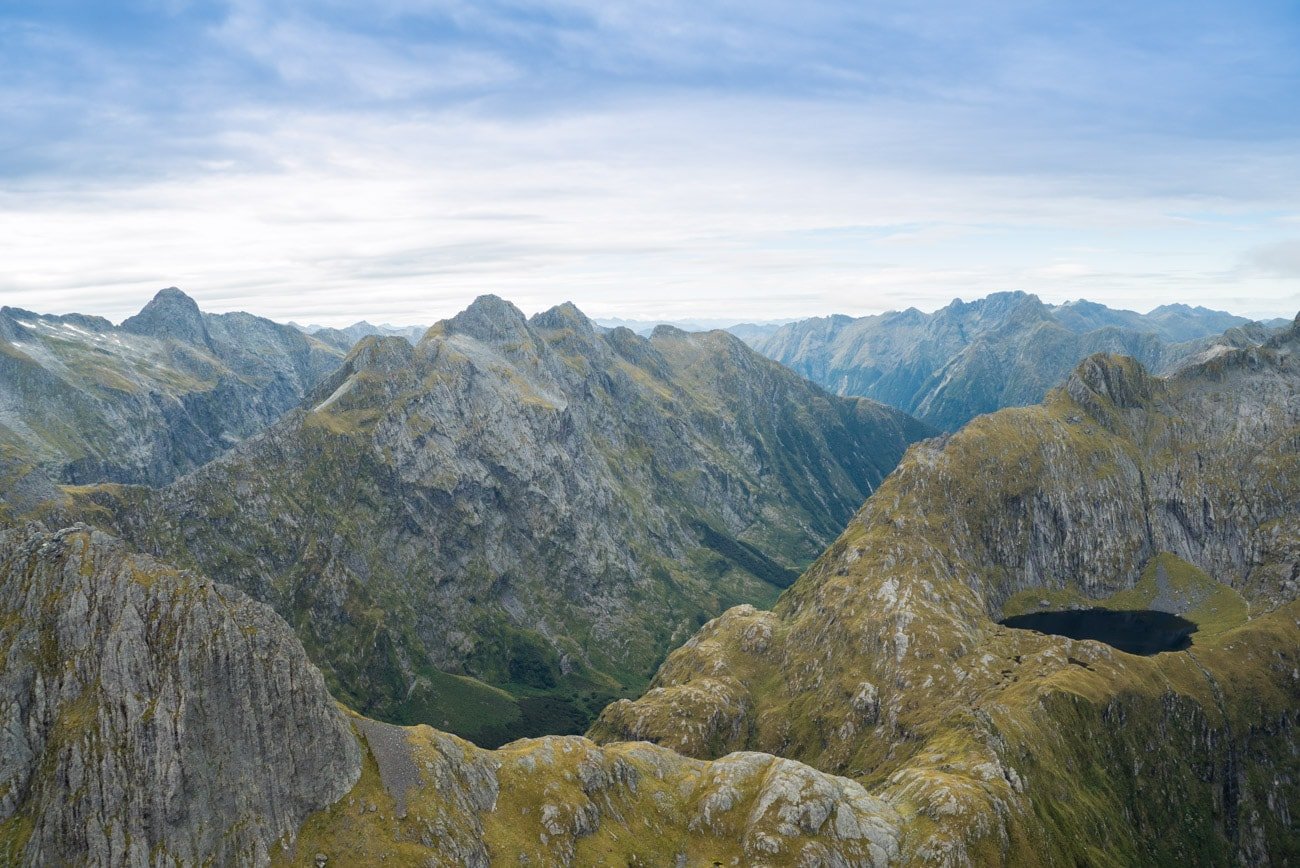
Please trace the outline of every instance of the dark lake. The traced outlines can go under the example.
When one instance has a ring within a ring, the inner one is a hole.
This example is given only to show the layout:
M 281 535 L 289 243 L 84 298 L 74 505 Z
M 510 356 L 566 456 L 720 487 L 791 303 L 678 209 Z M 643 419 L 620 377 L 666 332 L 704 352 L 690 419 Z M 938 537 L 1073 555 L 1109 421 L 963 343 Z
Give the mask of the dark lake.
M 1008 627 L 1033 630 L 1041 633 L 1065 636 L 1074 639 L 1090 639 L 1103 642 L 1128 653 L 1146 655 L 1186 649 L 1191 645 L 1190 634 L 1197 630 L 1195 623 L 1176 615 L 1152 610 L 1113 610 L 1093 608 L 1074 610 L 1036 612 L 1004 619 L 1000 623 Z

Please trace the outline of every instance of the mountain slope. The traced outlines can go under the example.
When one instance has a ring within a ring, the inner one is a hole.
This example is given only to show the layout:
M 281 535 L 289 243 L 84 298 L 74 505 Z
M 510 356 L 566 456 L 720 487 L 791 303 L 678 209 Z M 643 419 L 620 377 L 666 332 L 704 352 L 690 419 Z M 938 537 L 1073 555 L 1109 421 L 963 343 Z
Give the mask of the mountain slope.
M 903 409 L 943 429 L 954 430 L 976 415 L 1005 407 L 1038 403 L 1050 388 L 1060 383 L 1080 360 L 1100 351 L 1132 356 L 1155 371 L 1167 371 L 1208 348 L 1219 333 L 1232 329 L 1234 345 L 1257 345 L 1268 337 L 1266 328 L 1230 314 L 1177 304 L 1158 308 L 1145 315 L 1088 302 L 1050 306 L 1023 292 L 996 293 L 971 303 L 956 301 L 931 315 L 912 309 L 856 319 L 843 316 L 810 319 L 784 326 L 768 337 L 748 338 L 757 350 L 839 394 L 867 396 Z
M 406 730 L 344 713 L 334 704 L 286 623 L 237 591 L 128 552 L 120 542 L 81 526 L 52 533 L 30 525 L 0 530 L 0 645 L 7 661 L 0 673 L 0 861 L 7 865 L 177 866 L 182 865 L 359 865 L 486 866 L 490 864 L 712 864 L 722 860 L 757 865 L 796 861 L 884 866 L 898 854 L 898 815 L 853 782 L 770 756 L 743 753 L 710 764 L 646 744 L 601 748 L 582 738 L 554 737 L 518 742 L 499 752 L 485 751 L 424 726 Z
M 262 429 L 299 402 L 316 383 L 339 365 L 343 354 L 290 328 L 245 313 L 205 314 L 178 289 L 164 289 L 138 314 L 116 327 L 100 317 L 41 315 L 13 308 L 0 308 L 0 470 L 7 482 L 36 471 L 52 480 L 78 484 L 105 481 L 163 484 L 215 457 L 234 443 Z
M 347 722 L 286 625 L 268 609 L 227 588 L 129 553 L 121 543 L 83 526 L 53 533 L 33 525 L 0 531 L 0 811 L 0 860 L 3 864 L 64 865 L 265 864 L 278 841 L 291 839 L 308 814 L 332 804 L 359 781 L 361 756 Z
M 1289 817 L 1300 800 L 1300 453 L 1300 326 L 1300 321 L 1259 347 L 1220 351 L 1164 380 L 1152 377 L 1130 358 L 1091 356 L 1043 405 L 982 416 L 949 438 L 918 443 L 836 542 L 768 613 L 740 606 L 712 622 L 670 657 L 643 698 L 611 704 L 591 731 L 599 741 L 642 737 L 704 759 L 738 749 L 764 750 L 855 778 L 910 820 L 904 859 L 945 864 L 1289 864 L 1300 858 L 1300 839 Z M 998 626 L 1003 616 L 1079 606 L 1119 609 L 1148 606 L 1179 614 L 1198 628 L 1185 651 L 1135 657 L 1102 644 Z
M 399 338 L 366 339 L 310 400 L 265 433 L 162 491 L 112 488 L 84 494 L 110 509 L 121 532 L 145 549 L 197 568 L 270 603 L 293 624 L 339 697 L 364 712 L 399 722 L 430 722 L 491 745 L 521 734 L 580 730 L 610 697 L 643 685 L 665 652 L 714 614 L 738 602 L 770 603 L 838 532 L 863 498 L 892 468 L 909 442 L 931 432 L 905 415 L 865 400 L 834 398 L 720 332 L 695 335 L 664 327 L 647 340 L 621 328 L 602 335 L 570 304 L 530 319 L 502 300 L 486 296 L 456 317 L 434 327 L 416 348 Z

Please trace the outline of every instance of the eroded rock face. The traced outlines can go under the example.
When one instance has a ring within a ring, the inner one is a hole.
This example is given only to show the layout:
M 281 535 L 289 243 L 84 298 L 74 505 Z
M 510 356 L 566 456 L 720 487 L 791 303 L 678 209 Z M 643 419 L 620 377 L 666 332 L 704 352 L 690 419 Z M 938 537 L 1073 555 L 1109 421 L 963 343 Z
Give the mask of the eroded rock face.
M 192 566 L 272 604 L 295 626 L 341 698 L 364 712 L 398 722 L 431 722 L 488 744 L 557 726 L 556 722 L 493 730 L 494 721 L 520 721 L 530 707 L 480 685 L 474 701 L 489 711 L 464 714 L 466 681 L 453 681 L 447 672 L 562 694 L 565 724 L 580 730 L 609 695 L 647 677 L 664 652 L 730 603 L 771 602 L 826 545 L 912 441 L 933 432 L 903 414 L 865 400 L 835 398 L 720 332 L 695 335 L 664 327 L 647 340 L 625 329 L 601 333 L 571 304 L 527 318 L 505 300 L 485 296 L 461 314 L 432 328 L 418 347 L 400 338 L 367 338 L 305 404 L 261 436 L 160 492 L 108 492 L 100 502 L 114 512 L 120 532 L 144 549 Z
M 306 816 L 345 795 L 360 775 L 360 752 L 347 721 L 286 624 L 267 607 L 234 590 L 129 553 L 122 543 L 83 526 L 52 533 L 30 525 L 0 532 L 0 825 L 0 860 L 8 864 L 130 866 L 209 864 L 266 865 L 280 841 L 291 841 Z
M 1006 862 L 1129 862 L 1288 863 L 1300 856 L 1300 839 L 1289 819 L 1300 802 L 1300 558 L 1300 449 L 1300 326 L 1253 347 L 1219 352 L 1167 378 L 1152 377 L 1131 359 L 1092 357 L 1044 405 L 983 416 L 948 438 L 918 444 L 821 559 L 788 591 L 772 613 L 735 608 L 704 627 L 669 658 L 642 699 L 609 705 L 590 733 L 598 742 L 640 737 L 703 759 L 742 749 L 766 751 L 860 780 L 878 797 L 923 821 L 905 836 L 904 859 L 923 863 Z M 1056 604 L 1138 609 L 1156 603 L 1198 623 L 1189 650 L 1138 658 L 1102 645 L 997 626 L 1005 611 L 1049 607 Z
M 619 859 L 627 864 L 890 865 L 899 857 L 900 816 L 856 782 L 769 755 L 738 752 L 714 762 L 694 760 L 647 743 L 601 747 L 579 736 L 522 740 L 492 752 L 427 727 L 403 728 L 345 714 L 326 694 L 321 677 L 281 618 L 237 591 L 128 552 L 121 542 L 82 526 L 51 533 L 36 524 L 0 531 L 0 862 L 18 865 L 82 864 L 99 866 L 397 864 L 484 866 L 501 863 L 591 864 Z

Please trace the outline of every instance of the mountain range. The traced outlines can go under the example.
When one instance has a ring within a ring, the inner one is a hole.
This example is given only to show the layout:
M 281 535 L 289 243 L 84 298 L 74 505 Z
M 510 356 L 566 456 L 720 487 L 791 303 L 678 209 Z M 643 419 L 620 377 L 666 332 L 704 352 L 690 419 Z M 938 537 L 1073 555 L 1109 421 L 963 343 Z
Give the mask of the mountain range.
M 401 338 L 365 338 L 300 407 L 221 458 L 163 488 L 88 487 L 74 493 L 88 521 L 106 510 L 113 529 L 139 548 L 237 587 L 272 605 L 297 629 L 336 695 L 360 711 L 399 723 L 431 722 L 490 746 L 520 735 L 581 730 L 610 698 L 641 688 L 665 653 L 710 617 L 739 602 L 770 604 L 837 534 L 864 498 L 888 475 L 909 443 L 935 432 L 902 413 L 864 399 L 834 397 L 759 355 L 725 332 L 692 334 L 662 326 L 647 340 L 623 328 L 601 333 L 571 304 L 527 318 L 508 302 L 487 295 L 413 345 Z
M 36 500 L 51 482 L 78 484 L 109 481 L 159 485 L 197 468 L 244 438 L 258 432 L 301 401 L 307 392 L 340 364 L 345 353 L 287 326 L 245 313 L 205 314 L 188 296 L 174 288 L 161 290 L 140 312 L 117 326 L 98 316 L 38 314 L 11 307 L 0 308 L 0 474 L 9 499 Z
M 1044 404 L 981 416 L 951 436 L 918 443 L 816 564 L 768 611 L 737 607 L 709 624 L 671 655 L 642 699 L 609 705 L 590 734 L 598 741 L 647 740 L 702 759 L 745 750 L 769 752 L 854 778 L 904 817 L 905 861 L 941 864 L 1293 864 L 1300 854 L 1291 812 L 1300 801 L 1300 577 L 1300 319 L 1253 348 L 1223 350 L 1166 378 L 1153 377 L 1134 359 L 1102 354 L 1087 358 Z M 1190 621 L 1190 648 L 1140 657 L 1100 644 L 999 625 L 1008 615 L 1083 610 L 1157 610 Z
M 1269 329 L 1285 325 L 1285 321 L 1258 323 L 1224 312 L 1178 304 L 1161 306 L 1144 315 L 1085 301 L 1050 306 L 1027 292 L 1002 292 L 969 303 L 958 300 L 929 315 L 914 308 L 859 318 L 840 315 L 808 319 L 785 325 L 768 334 L 742 334 L 757 350 L 838 394 L 867 396 L 904 410 L 940 428 L 953 431 L 978 414 L 1038 402 L 1083 359 L 1099 351 L 1135 357 L 1152 371 L 1169 372 L 1217 343 L 1251 347 L 1265 340 Z
M 858 349 L 903 396 L 932 362 L 947 372 L 924 400 L 950 432 L 868 398 L 836 396 L 722 331 L 602 329 L 568 303 L 530 317 L 491 295 L 421 334 L 322 339 L 245 314 L 208 315 L 170 289 L 125 323 L 3 310 L 6 471 L 0 491 L 0 864 L 189 865 L 1099 865 L 1290 865 L 1300 856 L 1300 321 L 1270 325 L 1177 305 L 1142 315 L 1009 293 L 934 313 L 891 313 L 860 327 Z M 1111 338 L 1155 361 L 1103 351 L 1063 360 Z
M 404 338 L 413 344 L 417 344 L 427 330 L 427 326 L 396 326 L 385 323 L 378 326 L 363 320 L 343 328 L 336 328 L 313 325 L 300 326 L 295 323 L 289 323 L 294 327 L 318 340 L 346 353 L 363 338 L 373 336 L 392 336 Z

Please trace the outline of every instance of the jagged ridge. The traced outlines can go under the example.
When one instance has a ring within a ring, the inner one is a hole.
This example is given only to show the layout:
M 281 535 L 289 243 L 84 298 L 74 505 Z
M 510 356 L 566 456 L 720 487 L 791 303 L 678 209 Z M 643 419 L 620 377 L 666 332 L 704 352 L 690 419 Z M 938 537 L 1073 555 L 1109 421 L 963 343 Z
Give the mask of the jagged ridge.
M 1099 351 L 1133 356 L 1154 371 L 1168 372 L 1221 344 L 1234 347 L 1259 345 L 1269 337 L 1267 327 L 1226 313 L 1178 305 L 1164 306 L 1143 315 L 1084 301 L 1051 306 L 1024 292 L 1001 292 L 970 303 L 958 300 L 930 315 L 914 309 L 855 319 L 844 316 L 809 319 L 784 326 L 770 334 L 750 338 L 755 348 L 837 393 L 870 397 L 901 408 L 941 428 L 954 431 L 974 416 L 1004 407 L 1036 403 L 1065 378 L 1077 362 Z
M 342 360 L 344 354 L 289 327 L 243 313 L 205 314 L 179 289 L 161 290 L 140 313 L 116 327 L 103 318 L 78 315 L 48 316 L 12 308 L 0 308 L 0 479 L 7 493 L 35 472 L 49 480 L 78 484 L 111 481 L 161 485 L 203 464 L 241 439 L 258 432 L 292 407 Z M 17 508 L 30 506 L 28 497 Z

